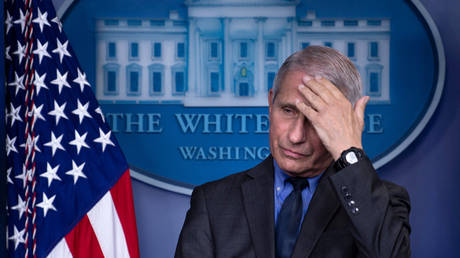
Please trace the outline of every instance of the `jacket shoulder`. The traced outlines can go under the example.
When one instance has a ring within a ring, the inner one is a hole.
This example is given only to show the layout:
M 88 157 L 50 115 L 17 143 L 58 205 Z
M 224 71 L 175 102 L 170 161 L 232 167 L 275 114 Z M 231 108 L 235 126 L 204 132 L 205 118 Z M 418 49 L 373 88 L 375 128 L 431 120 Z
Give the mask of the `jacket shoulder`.
M 207 192 L 212 192 L 216 191 L 220 189 L 227 188 L 231 186 L 234 186 L 239 185 L 245 181 L 246 181 L 248 177 L 247 172 L 251 170 L 250 169 L 243 171 L 233 174 L 227 176 L 223 178 L 205 183 L 194 188 L 196 189 L 203 190 Z
M 391 196 L 398 196 L 403 199 L 406 199 L 408 202 L 410 198 L 408 191 L 402 186 L 392 182 L 384 180 L 382 180 L 385 186 L 389 192 Z
M 212 194 L 223 193 L 228 193 L 229 190 L 236 189 L 240 189 L 241 184 L 247 181 L 255 178 L 269 176 L 273 176 L 273 159 L 271 155 L 263 161 L 258 164 L 254 167 L 246 170 L 229 175 L 223 178 L 205 183 L 196 187 L 195 187 L 194 191 L 203 191 L 207 194 L 208 193 Z

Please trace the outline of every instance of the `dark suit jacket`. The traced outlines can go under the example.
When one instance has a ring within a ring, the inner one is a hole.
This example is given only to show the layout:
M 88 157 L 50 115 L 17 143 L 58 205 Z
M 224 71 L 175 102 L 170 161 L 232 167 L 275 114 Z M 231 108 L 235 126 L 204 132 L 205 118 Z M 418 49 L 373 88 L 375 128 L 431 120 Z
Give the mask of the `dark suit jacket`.
M 409 196 L 404 188 L 379 179 L 370 161 L 367 158 L 337 172 L 331 164 L 322 177 L 307 210 L 293 253 L 293 258 L 308 257 L 410 257 Z M 248 257 L 273 258 L 275 253 L 274 246 L 274 176 L 273 159 L 271 156 L 254 168 L 195 188 L 191 198 L 191 206 L 187 214 L 180 236 L 176 251 L 175 257 L 195 258 L 214 257 Z

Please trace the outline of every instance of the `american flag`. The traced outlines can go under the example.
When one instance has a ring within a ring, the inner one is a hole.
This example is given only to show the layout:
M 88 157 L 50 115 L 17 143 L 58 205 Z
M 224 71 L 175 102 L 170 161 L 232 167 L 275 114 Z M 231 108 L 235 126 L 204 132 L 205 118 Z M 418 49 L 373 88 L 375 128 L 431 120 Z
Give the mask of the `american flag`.
M 5 28 L 6 134 L 8 205 L 7 249 L 10 257 L 139 257 L 137 234 L 128 165 L 104 117 L 85 75 L 76 58 L 50 0 L 5 0 L 4 5 Z

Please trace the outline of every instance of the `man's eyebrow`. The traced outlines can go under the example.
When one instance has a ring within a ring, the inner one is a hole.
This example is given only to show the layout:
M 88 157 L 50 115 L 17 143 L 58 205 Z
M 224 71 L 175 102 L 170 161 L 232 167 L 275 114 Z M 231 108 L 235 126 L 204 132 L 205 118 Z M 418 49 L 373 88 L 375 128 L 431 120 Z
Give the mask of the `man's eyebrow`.
M 289 103 L 285 103 L 281 102 L 280 105 L 282 107 L 286 107 L 291 109 L 298 110 L 297 106 L 295 104 Z
M 299 111 L 299 110 L 296 105 L 292 103 L 288 103 L 280 102 L 279 105 L 281 107 L 287 108 L 286 107 L 294 110 Z M 311 104 L 309 102 L 305 102 L 305 104 L 311 107 Z

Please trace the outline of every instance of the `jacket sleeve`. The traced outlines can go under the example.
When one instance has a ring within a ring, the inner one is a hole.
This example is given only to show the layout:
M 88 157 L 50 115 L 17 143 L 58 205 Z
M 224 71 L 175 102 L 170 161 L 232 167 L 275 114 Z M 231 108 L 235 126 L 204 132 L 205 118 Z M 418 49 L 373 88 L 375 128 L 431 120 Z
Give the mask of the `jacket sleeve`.
M 334 175 L 329 178 L 334 188 L 342 205 L 347 212 L 351 221 L 354 226 L 352 232 L 359 245 L 358 247 L 363 254 L 368 257 L 380 257 L 384 258 L 395 257 L 410 257 L 410 240 L 409 236 L 410 232 L 409 218 L 410 206 L 409 195 L 405 189 L 397 185 L 380 180 L 368 157 L 339 171 Z
M 196 187 L 193 192 L 191 198 L 190 208 L 187 213 L 184 224 L 181 231 L 175 253 L 175 258 L 201 258 L 214 257 L 214 247 L 213 240 L 210 228 L 208 213 L 203 189 L 200 187 Z

